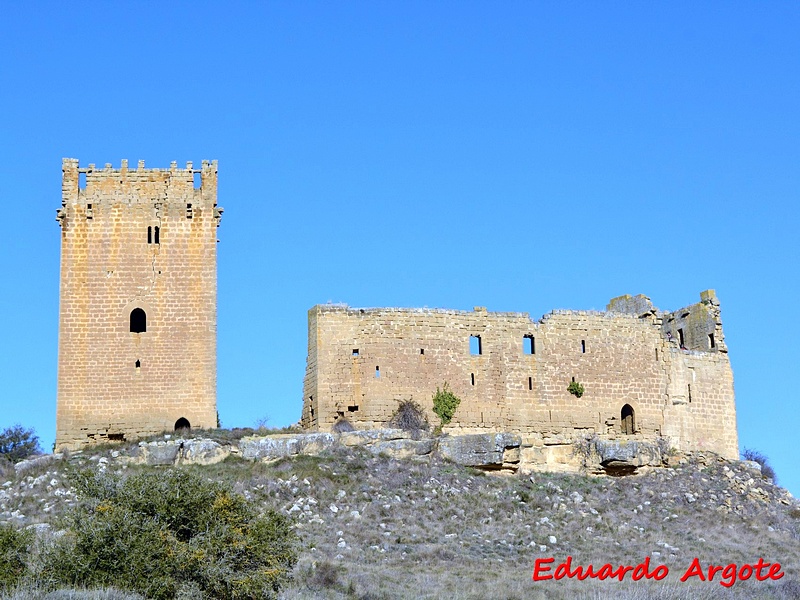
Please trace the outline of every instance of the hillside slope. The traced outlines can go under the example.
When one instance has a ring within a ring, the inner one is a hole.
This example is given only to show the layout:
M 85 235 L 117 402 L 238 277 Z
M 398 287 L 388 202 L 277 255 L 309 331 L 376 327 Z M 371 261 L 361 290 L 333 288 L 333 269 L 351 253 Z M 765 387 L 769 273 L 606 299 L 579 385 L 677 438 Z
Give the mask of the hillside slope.
M 763 479 L 753 464 L 723 460 L 709 453 L 674 459 L 674 466 L 619 478 L 561 474 L 494 475 L 434 460 L 402 462 L 351 448 L 317 457 L 301 456 L 266 464 L 231 457 L 216 465 L 180 467 L 197 470 L 209 478 L 226 482 L 259 506 L 274 506 L 292 517 L 303 545 L 293 584 L 283 593 L 286 598 L 745 598 L 800 598 L 800 505 L 784 490 Z M 77 500 L 68 482 L 68 471 L 87 468 L 123 473 L 158 468 L 129 465 L 117 449 L 107 448 L 58 460 L 47 459 L 19 465 L 19 473 L 7 468 L 0 483 L 0 521 L 36 528 L 43 539 L 58 532 L 58 517 Z M 541 565 L 553 568 L 571 555 L 573 565 L 637 565 L 649 557 L 651 574 L 659 564 L 670 568 L 666 579 L 632 581 L 630 572 L 623 581 L 569 578 L 531 581 L 536 559 L 555 559 Z M 737 581 L 731 588 L 720 586 L 721 572 L 709 583 L 694 577 L 684 583 L 678 581 L 697 556 L 702 566 L 764 562 L 781 564 L 782 579 Z

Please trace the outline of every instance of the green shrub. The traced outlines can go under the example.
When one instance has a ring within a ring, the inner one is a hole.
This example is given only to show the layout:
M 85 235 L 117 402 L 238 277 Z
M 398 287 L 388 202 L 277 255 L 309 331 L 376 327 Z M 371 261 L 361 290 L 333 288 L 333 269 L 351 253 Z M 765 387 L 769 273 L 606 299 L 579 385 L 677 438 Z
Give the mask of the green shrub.
M 453 416 L 461 400 L 450 391 L 446 381 L 440 391 L 437 385 L 437 390 L 433 397 L 433 411 L 441 419 L 441 425 L 445 425 L 451 422 Z
M 27 570 L 27 560 L 28 550 L 33 537 L 32 532 L 18 530 L 9 525 L 0 525 L 0 589 L 13 587 L 23 576 Z
M 155 600 L 185 596 L 188 590 L 201 590 L 205 596 L 227 600 L 275 597 L 296 562 L 295 538 L 287 518 L 273 511 L 258 516 L 243 497 L 190 471 L 168 470 L 140 474 L 126 479 L 84 471 L 75 475 L 73 484 L 83 501 L 67 519 L 68 533 L 44 553 L 41 577 L 49 579 L 51 583 L 87 587 L 109 586 L 138 592 Z
M 567 388 L 568 392 L 574 395 L 579 398 L 584 394 L 585 390 L 584 386 L 580 382 L 572 381 Z
M 36 436 L 33 429 L 26 429 L 18 424 L 7 428 L 0 433 L 0 455 L 15 463 L 25 459 L 35 454 L 41 453 L 38 436 Z
M 412 432 L 420 432 L 429 430 L 429 424 L 423 408 L 417 403 L 412 400 L 401 400 L 396 410 L 386 425 L 390 427 Z

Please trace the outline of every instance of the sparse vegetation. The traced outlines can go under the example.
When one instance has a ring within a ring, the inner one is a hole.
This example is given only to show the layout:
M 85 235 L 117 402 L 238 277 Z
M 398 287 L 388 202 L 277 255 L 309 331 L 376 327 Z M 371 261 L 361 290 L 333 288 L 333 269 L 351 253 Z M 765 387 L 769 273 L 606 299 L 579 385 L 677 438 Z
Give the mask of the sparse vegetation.
M 579 398 L 585 393 L 585 389 L 583 385 L 576 381 L 572 381 L 567 388 L 568 392 Z
M 433 397 L 433 411 L 440 418 L 441 426 L 450 423 L 455 412 L 461 401 L 448 387 L 448 383 L 444 382 L 442 389 L 437 388 L 436 392 Z
M 753 461 L 759 464 L 761 468 L 762 477 L 766 479 L 771 479 L 776 485 L 778 481 L 775 471 L 769 462 L 768 457 L 762 453 L 754 449 L 744 448 L 741 454 L 743 460 Z
M 413 433 L 424 432 L 428 431 L 429 427 L 428 420 L 423 408 L 417 403 L 412 400 L 401 400 L 396 410 L 387 424 L 388 427 L 409 431 Z
M 345 418 L 339 418 L 332 427 L 332 431 L 335 433 L 346 433 L 350 432 L 355 431 L 354 426 Z
M 0 433 L 0 456 L 14 463 L 16 463 L 33 455 L 41 453 L 38 437 L 33 429 L 27 429 L 18 424 L 7 428 Z

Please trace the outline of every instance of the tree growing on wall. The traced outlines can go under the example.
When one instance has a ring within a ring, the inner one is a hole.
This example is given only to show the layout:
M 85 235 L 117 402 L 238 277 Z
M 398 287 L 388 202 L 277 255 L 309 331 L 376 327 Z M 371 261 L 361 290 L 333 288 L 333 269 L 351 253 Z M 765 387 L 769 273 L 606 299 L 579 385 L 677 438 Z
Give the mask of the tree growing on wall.
M 437 390 L 433 397 L 433 411 L 439 417 L 441 421 L 440 427 L 451 422 L 453 416 L 457 408 L 461 401 L 448 387 L 448 383 L 446 381 L 441 390 L 437 385 Z

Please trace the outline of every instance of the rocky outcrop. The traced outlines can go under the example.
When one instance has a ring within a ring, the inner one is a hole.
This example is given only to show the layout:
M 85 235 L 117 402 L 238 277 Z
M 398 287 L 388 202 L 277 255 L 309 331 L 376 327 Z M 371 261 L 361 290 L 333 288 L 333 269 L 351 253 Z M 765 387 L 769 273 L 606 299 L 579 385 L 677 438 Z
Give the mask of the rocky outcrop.
M 457 464 L 480 467 L 501 467 L 505 464 L 515 464 L 519 462 L 521 441 L 520 435 L 505 433 L 495 434 L 475 434 L 443 437 L 439 441 L 437 451 L 438 455 Z

